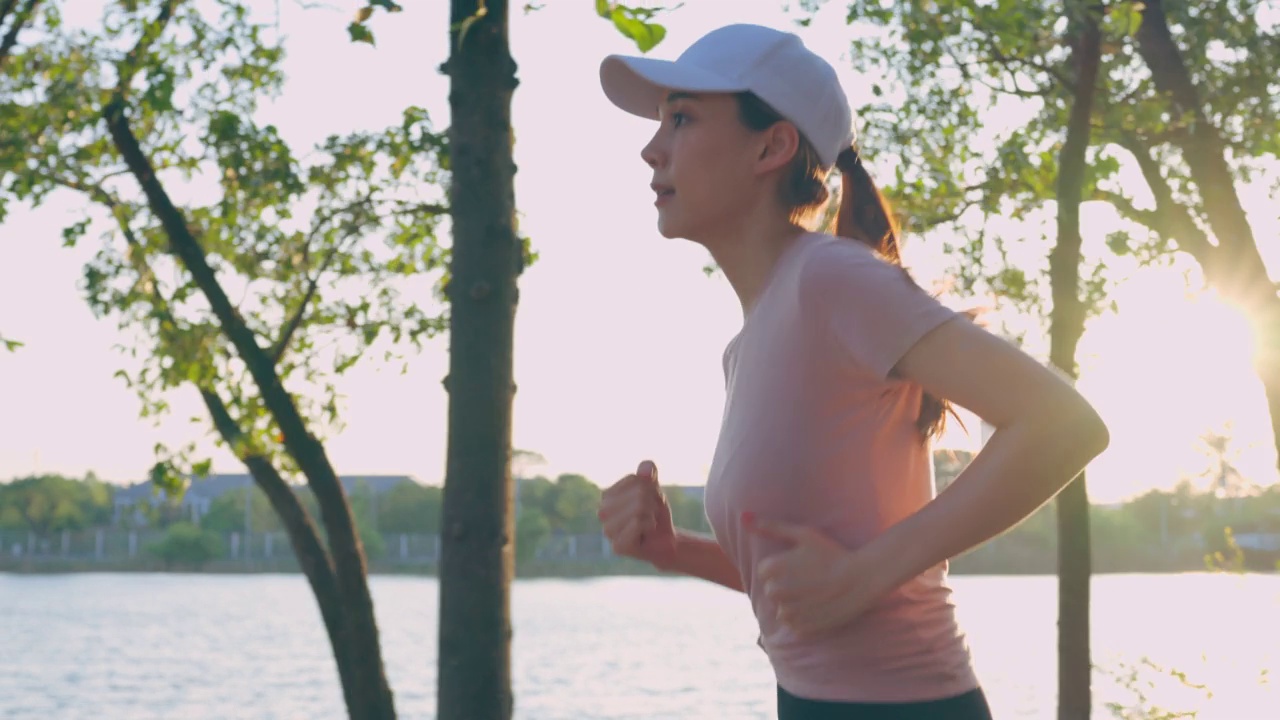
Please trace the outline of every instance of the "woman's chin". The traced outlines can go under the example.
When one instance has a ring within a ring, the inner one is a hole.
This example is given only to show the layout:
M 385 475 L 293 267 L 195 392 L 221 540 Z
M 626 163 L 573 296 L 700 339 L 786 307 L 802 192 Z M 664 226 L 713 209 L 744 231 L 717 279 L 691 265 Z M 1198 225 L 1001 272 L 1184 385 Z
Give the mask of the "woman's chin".
M 660 214 L 657 224 L 657 229 L 660 235 L 668 239 L 678 239 L 684 237 L 679 224 L 665 219 Z
M 667 213 L 660 213 L 657 222 L 657 229 L 660 235 L 668 239 L 682 239 L 697 242 L 696 237 L 696 227 L 691 227 L 689 222 L 681 222 L 676 218 Z

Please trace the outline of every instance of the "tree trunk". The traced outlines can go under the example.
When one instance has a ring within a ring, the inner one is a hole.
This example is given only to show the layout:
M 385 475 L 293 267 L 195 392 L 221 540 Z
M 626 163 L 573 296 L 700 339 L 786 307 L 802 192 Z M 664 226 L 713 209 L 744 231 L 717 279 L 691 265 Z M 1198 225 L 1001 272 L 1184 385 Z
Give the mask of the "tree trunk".
M 199 392 L 217 431 L 230 448 L 235 450 L 258 486 L 262 488 L 286 530 L 296 557 L 317 601 L 335 659 L 347 708 L 368 704 L 357 695 L 357 685 L 352 664 L 341 598 L 331 559 L 310 516 L 268 458 L 249 451 L 241 453 L 244 433 L 219 395 L 211 388 L 199 387 Z M 79 185 L 72 188 L 85 192 L 112 211 L 131 250 L 127 255 L 142 279 L 153 279 L 154 275 L 140 241 L 132 230 L 130 220 L 114 197 L 98 186 Z M 172 313 L 170 301 L 161 293 L 157 283 L 149 282 L 154 308 L 160 319 L 176 329 L 178 324 Z M 287 343 L 287 334 L 281 337 Z M 301 316 L 301 308 L 295 319 Z M 272 360 L 278 362 L 278 354 Z
M 1066 9 L 1070 28 L 1075 81 L 1066 137 L 1060 152 L 1057 189 L 1058 237 L 1048 262 L 1053 301 L 1050 317 L 1050 361 L 1073 379 L 1076 375 L 1076 349 L 1084 329 L 1086 309 L 1080 296 L 1079 269 L 1081 260 L 1080 207 L 1083 197 L 1090 126 L 1100 61 L 1100 33 L 1094 6 L 1067 0 Z M 1088 497 L 1083 473 L 1064 489 L 1055 500 L 1059 539 L 1058 720 L 1081 720 L 1091 717 L 1090 588 L 1091 558 Z
M 1257 370 L 1264 386 L 1273 429 L 1273 438 L 1280 465 L 1280 300 L 1257 247 L 1257 243 L 1238 195 L 1220 131 L 1205 114 L 1204 105 L 1170 30 L 1161 0 L 1150 0 L 1144 4 L 1141 23 L 1135 35 L 1137 50 L 1150 70 L 1157 90 L 1168 98 L 1173 112 L 1187 120 L 1186 132 L 1178 142 L 1203 202 L 1204 215 L 1218 245 L 1195 243 L 1182 247 L 1197 259 L 1210 283 L 1226 298 L 1238 304 L 1250 318 L 1258 351 Z
M 510 587 L 514 571 L 513 491 L 510 472 L 513 393 L 513 334 L 522 249 L 515 227 L 511 114 L 511 98 L 517 82 L 508 42 L 508 3 L 504 0 L 453 0 L 451 14 L 451 55 L 444 69 L 451 79 L 449 140 L 453 171 L 450 195 L 454 239 L 448 295 L 451 306 L 450 369 L 445 384 L 449 395 L 447 465 L 444 492 L 440 588 L 438 720 L 507 720 L 512 717 Z
M 118 93 L 102 111 L 114 144 L 146 196 L 150 209 L 161 222 L 172 250 L 204 295 L 228 340 L 232 343 L 257 385 L 263 402 L 280 429 L 285 448 L 309 482 L 320 506 L 345 618 L 343 646 L 347 647 L 357 703 L 347 709 L 354 720 L 392 720 L 395 716 L 393 698 L 385 675 L 373 606 L 367 583 L 364 555 L 347 499 L 321 443 L 309 432 L 291 395 L 285 390 L 269 354 L 258 345 L 255 336 L 226 295 L 185 217 L 173 204 L 129 126 L 123 96 Z
M 240 456 L 258 486 L 262 488 L 286 530 L 296 557 L 317 601 L 334 656 L 347 708 L 361 704 L 350 660 L 351 653 L 346 644 L 345 619 L 331 559 L 310 516 L 268 458 L 249 452 Z M 130 220 L 113 197 L 98 187 L 81 187 L 96 200 L 107 206 L 115 216 L 131 252 L 127 255 L 142 279 L 154 279 L 154 274 L 147 260 L 141 243 L 132 230 Z M 200 394 L 218 433 L 232 450 L 242 447 L 244 433 L 218 394 L 212 389 L 200 387 Z M 172 313 L 170 301 L 160 292 L 158 283 L 150 282 L 152 301 L 160 319 L 176 329 L 178 324 Z
M 347 645 L 348 634 L 339 589 L 330 557 L 308 512 L 268 458 L 250 453 L 240 457 L 257 484 L 265 493 L 285 529 L 300 567 L 310 586 L 319 607 L 334 656 L 346 704 L 349 709 L 366 703 L 357 694 L 357 687 L 350 658 L 353 653 Z M 218 395 L 211 390 L 201 389 L 201 395 L 217 430 L 228 446 L 234 449 L 241 444 L 243 433 Z

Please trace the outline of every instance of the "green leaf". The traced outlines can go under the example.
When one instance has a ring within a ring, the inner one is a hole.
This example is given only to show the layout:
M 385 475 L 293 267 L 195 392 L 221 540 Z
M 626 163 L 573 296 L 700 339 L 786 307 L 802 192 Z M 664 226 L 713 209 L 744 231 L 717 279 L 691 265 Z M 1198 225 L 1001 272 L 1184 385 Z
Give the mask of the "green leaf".
M 206 478 L 210 475 L 212 462 L 209 458 L 192 465 L 191 469 L 194 476 L 201 478 Z
M 1127 33 L 1130 37 L 1134 36 L 1139 29 L 1143 20 L 1143 12 L 1146 6 L 1144 2 L 1130 2 L 1128 6 L 1128 22 Z
M 376 46 L 372 32 L 362 24 L 353 22 L 348 25 L 348 32 L 352 42 L 362 42 L 370 44 L 372 46 Z
M 647 52 L 660 43 L 667 33 L 663 26 L 644 22 L 636 18 L 634 11 L 628 8 L 618 7 L 613 10 L 612 19 L 615 26 L 622 34 L 635 42 L 642 53 Z
M 1129 231 L 1120 230 L 1109 233 L 1106 238 L 1106 243 L 1109 250 L 1113 253 L 1119 256 L 1128 255 L 1132 253 L 1132 240 Z
M 84 219 L 73 224 L 63 229 L 62 234 L 64 247 L 74 247 L 79 239 L 86 233 L 90 223 L 90 219 Z
M 149 473 L 149 479 L 155 488 L 166 491 L 171 494 L 181 493 L 185 488 L 185 481 L 169 461 L 159 461 L 153 465 Z M 164 450 L 163 446 L 157 446 L 158 451 Z
M 611 3 L 607 0 L 596 0 L 595 4 L 597 13 L 601 18 L 610 19 L 612 11 Z
M 2 343 L 7 351 L 13 352 L 22 347 L 25 343 L 18 341 L 0 337 L 0 343 Z
M 370 0 L 370 5 L 380 7 L 389 12 L 401 12 L 404 8 L 392 0 Z

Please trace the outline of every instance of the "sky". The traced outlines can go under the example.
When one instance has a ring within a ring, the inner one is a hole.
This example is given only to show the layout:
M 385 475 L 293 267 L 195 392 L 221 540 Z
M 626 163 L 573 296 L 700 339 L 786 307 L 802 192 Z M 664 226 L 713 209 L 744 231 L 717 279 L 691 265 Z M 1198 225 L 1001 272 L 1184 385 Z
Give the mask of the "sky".
M 654 127 L 611 107 L 599 89 L 597 65 L 609 53 L 636 54 L 636 46 L 595 15 L 589 2 L 547 2 L 534 13 L 513 12 L 510 38 L 520 81 L 513 100 L 519 222 L 542 257 L 522 278 L 516 332 L 514 446 L 546 457 L 533 473 L 579 472 L 605 487 L 647 458 L 657 461 L 664 483 L 702 485 L 715 447 L 724 396 L 720 353 L 741 325 L 741 308 L 723 276 L 707 277 L 701 270 L 710 258 L 698 245 L 659 236 L 648 189 L 649 172 L 638 154 Z M 1260 485 L 1276 482 L 1275 453 L 1260 384 L 1252 372 L 1250 339 L 1243 318 L 1201 287 L 1194 264 L 1182 259 L 1169 269 L 1138 270 L 1113 263 L 1125 277 L 1115 295 L 1121 311 L 1091 320 L 1080 348 L 1080 388 L 1112 428 L 1112 445 L 1090 470 L 1090 498 L 1111 503 L 1201 472 L 1207 462 L 1196 441 L 1203 433 L 1231 428 L 1238 468 Z M 74 249 L 63 249 L 59 229 L 79 216 L 81 200 L 64 193 L 37 209 L 15 208 L 0 229 L 0 334 L 27 343 L 18 353 L 0 355 L 0 481 L 37 472 L 93 473 L 115 483 L 143 479 L 158 441 L 176 445 L 207 436 L 198 399 L 186 391 L 173 396 L 174 411 L 159 425 L 138 418 L 139 402 L 113 373 L 126 362 L 115 346 L 127 342 L 113 321 L 94 319 L 77 287 L 84 263 L 93 253 L 92 235 Z M 386 127 L 409 105 L 425 106 L 439 129 L 448 125 L 448 80 L 436 70 L 447 55 L 448 3 L 407 3 L 403 14 L 374 17 L 377 48 L 349 43 L 344 32 L 350 10 L 304 9 L 288 0 L 279 4 L 287 51 L 285 92 L 260 113 L 299 149 L 332 133 Z M 329 455 L 342 474 L 406 473 L 428 483 L 442 482 L 445 459 L 447 398 L 440 383 L 447 369 L 447 337 L 441 337 L 411 358 L 406 372 L 373 359 L 340 380 L 346 428 L 328 441 Z M 780 0 L 725 3 L 692 1 L 664 18 L 669 34 L 653 55 L 671 58 L 703 33 L 728 22 L 754 22 L 793 30 L 836 66 L 854 104 L 868 100 L 871 80 L 851 72 L 841 3 L 829 3 L 809 29 L 797 27 Z M 1264 191 L 1249 187 L 1244 198 L 1272 269 L 1280 267 L 1275 210 Z M 933 237 L 906 244 L 906 260 L 922 284 L 944 281 L 948 262 Z M 1116 219 L 1106 208 L 1085 208 L 1086 248 L 1099 248 Z M 976 420 L 969 418 L 972 437 L 953 429 L 940 445 L 972 450 L 980 446 Z M 226 451 L 213 451 L 215 472 L 242 470 Z M 996 228 L 1013 239 L 1039 235 L 1007 223 Z M 1026 349 L 1043 357 L 1046 342 L 1032 331 Z M 1022 250 L 1031 261 L 1047 249 L 1030 239 Z M 970 307 L 976 300 L 946 297 L 953 307 Z M 98 3 L 81 2 L 67 7 L 97 12 Z M 1035 328 L 1024 319 L 1009 318 L 1011 325 Z

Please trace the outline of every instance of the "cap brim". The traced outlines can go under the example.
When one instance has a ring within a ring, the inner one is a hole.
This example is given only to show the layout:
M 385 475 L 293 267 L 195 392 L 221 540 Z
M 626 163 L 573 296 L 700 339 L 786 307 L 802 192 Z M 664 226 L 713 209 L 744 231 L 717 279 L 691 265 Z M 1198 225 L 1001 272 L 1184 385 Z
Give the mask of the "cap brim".
M 721 93 L 740 92 L 747 89 L 738 83 L 730 82 L 704 70 L 661 59 L 612 55 L 605 58 L 600 67 L 600 77 L 605 96 L 623 111 L 650 119 L 659 119 L 658 109 L 669 91 Z

